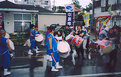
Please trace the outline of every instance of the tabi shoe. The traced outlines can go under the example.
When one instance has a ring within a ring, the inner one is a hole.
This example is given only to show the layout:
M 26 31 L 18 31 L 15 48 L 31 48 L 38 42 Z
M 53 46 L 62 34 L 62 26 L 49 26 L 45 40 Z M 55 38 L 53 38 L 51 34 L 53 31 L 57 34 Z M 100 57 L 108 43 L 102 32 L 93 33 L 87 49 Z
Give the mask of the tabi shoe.
M 56 71 L 54 72 L 59 71 L 59 70 L 54 67 L 52 67 L 51 71 Z
M 58 61 L 56 64 L 56 68 L 59 69 L 60 68 L 64 68 L 58 64 L 60 63 Z
M 88 57 L 89 61 L 91 59 L 91 55 L 89 53 Z
M 12 72 L 8 72 L 8 69 L 4 69 L 4 76 L 12 74 L 10 73 Z
M 28 53 L 29 55 L 33 55 L 33 54 L 30 49 Z

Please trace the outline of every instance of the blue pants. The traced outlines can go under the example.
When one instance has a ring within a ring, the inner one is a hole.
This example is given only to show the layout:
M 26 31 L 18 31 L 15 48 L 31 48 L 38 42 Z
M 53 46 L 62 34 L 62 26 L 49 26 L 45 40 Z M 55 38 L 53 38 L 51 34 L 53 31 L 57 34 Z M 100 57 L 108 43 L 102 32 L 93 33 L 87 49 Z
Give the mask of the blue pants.
M 29 49 L 31 50 L 35 48 L 36 46 L 36 44 L 35 39 L 30 39 L 30 41 L 31 45 Z
M 51 56 L 52 57 L 52 66 L 55 66 L 56 64 L 55 61 L 57 62 L 59 62 L 60 59 L 60 57 L 58 52 L 53 52 L 53 57 Z M 53 59 L 53 57 L 55 58 Z M 56 60 L 54 61 L 54 59 Z
M 10 67 L 10 55 L 9 50 L 8 52 L 4 53 L 6 54 L 0 55 L 0 66 L 3 66 L 5 70 L 6 69 Z
M 46 47 L 47 52 L 45 53 L 48 55 L 50 55 L 49 49 Z

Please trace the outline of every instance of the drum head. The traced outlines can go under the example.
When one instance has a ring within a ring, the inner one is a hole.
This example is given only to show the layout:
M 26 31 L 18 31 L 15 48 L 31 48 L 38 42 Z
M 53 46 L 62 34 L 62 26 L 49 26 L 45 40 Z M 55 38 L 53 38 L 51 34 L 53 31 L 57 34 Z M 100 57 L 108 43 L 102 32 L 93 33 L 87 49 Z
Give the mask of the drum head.
M 57 47 L 59 52 L 62 53 L 67 53 L 68 52 L 70 48 L 69 44 L 65 41 L 63 42 L 64 41 L 60 42 L 59 42 Z
M 43 41 L 44 38 L 42 34 L 41 34 L 36 37 L 35 38 L 36 41 L 39 42 Z
M 110 53 L 112 50 L 112 46 L 108 46 L 104 47 L 102 51 L 104 52 L 102 53 Z

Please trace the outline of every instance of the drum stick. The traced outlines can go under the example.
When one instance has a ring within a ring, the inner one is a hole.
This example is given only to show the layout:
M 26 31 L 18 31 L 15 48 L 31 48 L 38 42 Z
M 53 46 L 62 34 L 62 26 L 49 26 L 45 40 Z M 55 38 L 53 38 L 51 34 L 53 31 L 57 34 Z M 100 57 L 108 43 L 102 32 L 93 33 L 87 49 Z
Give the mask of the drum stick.
M 56 61 L 54 57 L 52 56 L 54 55 L 51 55 L 55 63 L 56 63 Z

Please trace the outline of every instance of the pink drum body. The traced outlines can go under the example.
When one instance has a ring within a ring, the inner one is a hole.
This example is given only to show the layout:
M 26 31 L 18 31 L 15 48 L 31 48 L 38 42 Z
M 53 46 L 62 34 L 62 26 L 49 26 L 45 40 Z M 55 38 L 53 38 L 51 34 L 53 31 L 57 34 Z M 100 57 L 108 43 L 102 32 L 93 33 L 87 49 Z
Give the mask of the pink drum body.
M 73 39 L 72 41 L 72 45 L 73 43 L 76 47 L 80 47 L 80 46 L 83 42 L 84 39 L 83 38 L 76 35 Z
M 66 37 L 66 41 L 70 44 L 72 44 L 72 39 L 75 37 L 73 35 L 69 35 Z
M 100 49 L 101 49 L 103 53 L 110 53 L 112 50 L 112 42 L 111 42 L 108 40 L 102 40 L 99 45 L 100 45 Z

